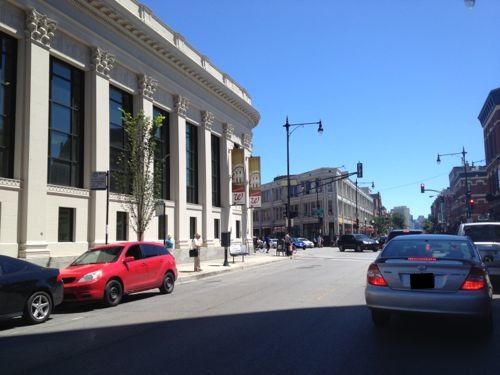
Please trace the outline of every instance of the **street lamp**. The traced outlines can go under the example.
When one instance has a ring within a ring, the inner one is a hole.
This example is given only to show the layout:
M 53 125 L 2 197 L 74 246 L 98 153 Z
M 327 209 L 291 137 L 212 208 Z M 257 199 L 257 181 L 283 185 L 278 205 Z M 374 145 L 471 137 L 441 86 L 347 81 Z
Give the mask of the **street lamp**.
M 470 198 L 471 193 L 469 189 L 467 171 L 467 167 L 465 158 L 466 152 L 463 146 L 462 152 L 454 153 L 443 154 L 439 154 L 438 153 L 436 162 L 440 165 L 441 161 L 440 157 L 445 156 L 462 155 L 462 160 L 464 169 L 465 187 L 465 198 L 466 216 L 468 220 L 471 216 L 471 211 L 469 198 Z
M 294 124 L 290 124 L 288 120 L 288 115 L 286 118 L 286 122 L 283 126 L 286 130 L 286 139 L 287 145 L 286 143 L 287 159 L 287 201 L 286 212 L 287 226 L 287 230 L 289 234 L 291 233 L 290 202 L 290 173 L 289 150 L 289 141 L 290 135 L 298 128 L 296 127 L 301 127 L 307 125 L 318 125 L 317 131 L 321 136 L 324 131 L 321 120 L 316 122 L 298 123 Z M 291 127 L 296 128 L 291 131 L 290 130 Z

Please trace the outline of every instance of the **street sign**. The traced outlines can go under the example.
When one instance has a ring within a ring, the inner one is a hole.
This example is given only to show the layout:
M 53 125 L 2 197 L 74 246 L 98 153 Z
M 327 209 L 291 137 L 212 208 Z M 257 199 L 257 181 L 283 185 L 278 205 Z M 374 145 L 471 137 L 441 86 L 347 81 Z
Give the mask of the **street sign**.
M 95 171 L 91 173 L 90 189 L 93 190 L 106 190 L 107 188 L 107 172 L 101 172 Z

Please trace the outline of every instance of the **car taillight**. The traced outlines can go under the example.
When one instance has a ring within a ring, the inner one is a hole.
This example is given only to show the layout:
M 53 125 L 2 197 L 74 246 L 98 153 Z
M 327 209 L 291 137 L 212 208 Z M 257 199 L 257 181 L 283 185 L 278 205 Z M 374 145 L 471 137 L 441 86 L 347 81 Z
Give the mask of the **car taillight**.
M 63 278 L 61 273 L 60 272 L 57 276 L 56 281 L 58 282 L 63 281 Z
M 378 267 L 375 263 L 372 263 L 369 267 L 367 273 L 367 280 L 368 284 L 374 285 L 377 286 L 386 286 L 388 285 L 381 273 Z
M 486 287 L 486 281 L 485 272 L 482 268 L 478 267 L 472 267 L 467 278 L 464 282 L 461 287 L 462 290 L 480 290 Z

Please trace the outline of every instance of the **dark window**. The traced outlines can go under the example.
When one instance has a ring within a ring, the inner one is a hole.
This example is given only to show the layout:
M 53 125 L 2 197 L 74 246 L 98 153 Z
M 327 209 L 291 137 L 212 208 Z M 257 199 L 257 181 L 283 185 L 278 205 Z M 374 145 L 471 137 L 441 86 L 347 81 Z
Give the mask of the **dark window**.
M 194 217 L 190 217 L 190 238 L 192 239 L 194 238 L 196 233 L 197 233 L 196 224 L 196 218 Z
M 74 209 L 72 208 L 59 207 L 58 226 L 58 242 L 74 242 Z
M 83 163 L 84 121 L 84 76 L 83 72 L 54 58 L 51 58 L 50 70 L 49 129 L 48 168 L 48 182 L 52 184 L 77 187 L 83 187 Z
M 220 174 L 221 176 L 220 167 L 220 138 L 212 134 L 211 139 L 211 143 L 212 165 L 212 205 L 217 207 L 221 207 L 221 198 L 220 189 L 221 183 Z
M 166 239 L 166 234 L 167 232 L 166 227 L 167 219 L 167 215 L 166 215 L 163 214 L 158 216 L 158 238 L 161 239 Z
M 241 237 L 240 228 L 241 230 L 240 225 L 240 221 L 238 220 L 236 220 L 236 238 L 240 238 Z
M 160 248 L 164 248 L 162 246 L 158 246 L 150 244 L 141 244 L 141 248 L 143 255 L 144 258 L 154 257 L 159 255 L 160 253 Z
M 110 191 L 118 193 L 130 193 L 130 182 L 121 176 L 126 176 L 127 170 L 126 162 L 120 160 L 126 152 L 128 143 L 125 131 L 124 122 L 122 116 L 122 110 L 128 113 L 132 113 L 132 95 L 126 93 L 114 87 L 110 87 L 109 111 L 110 121 L 110 169 L 111 173 L 110 184 Z
M 155 173 L 159 173 L 160 186 L 160 190 L 158 193 L 158 197 L 162 199 L 170 199 L 170 149 L 169 145 L 170 141 L 169 128 L 169 115 L 168 113 L 157 108 L 153 108 L 153 117 L 155 118 L 159 115 L 165 116 L 161 127 L 157 131 L 155 135 L 156 140 L 155 161 Z
M 218 219 L 214 219 L 214 238 L 216 239 L 220 238 L 220 220 Z
M 139 245 L 133 245 L 131 246 L 130 246 L 126 253 L 126 257 L 130 257 L 130 256 L 134 257 L 135 260 L 142 259 L 142 253 Z
M 17 44 L 16 40 L 0 32 L 0 177 L 13 178 L 14 152 L 15 130 L 16 77 L 17 57 Z
M 119 241 L 126 241 L 128 238 L 128 216 L 127 212 L 117 212 L 116 240 Z
M 186 178 L 187 200 L 188 203 L 198 203 L 198 145 L 197 126 L 187 123 L 186 126 Z

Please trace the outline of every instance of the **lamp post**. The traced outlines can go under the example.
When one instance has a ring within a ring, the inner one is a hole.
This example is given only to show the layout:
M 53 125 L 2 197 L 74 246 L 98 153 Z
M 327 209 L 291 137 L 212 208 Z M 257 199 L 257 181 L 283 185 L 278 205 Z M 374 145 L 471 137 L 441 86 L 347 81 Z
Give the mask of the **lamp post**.
M 370 184 L 372 189 L 375 188 L 373 180 L 371 183 L 369 182 L 358 182 L 357 178 L 355 181 L 355 206 L 356 226 L 356 233 L 359 233 L 359 226 L 358 207 L 358 184 Z
M 468 219 L 470 219 L 471 215 L 470 203 L 469 200 L 471 193 L 469 189 L 468 181 L 467 168 L 467 167 L 465 158 L 466 152 L 463 146 L 462 152 L 454 153 L 443 154 L 439 154 L 438 153 L 436 162 L 440 165 L 441 160 L 440 156 L 445 156 L 462 155 L 462 160 L 464 169 L 465 189 L 465 197 L 466 217 Z
M 290 206 L 290 173 L 289 150 L 289 139 L 291 135 L 298 128 L 296 127 L 301 127 L 307 125 L 319 125 L 317 130 L 320 135 L 324 132 L 321 120 L 316 122 L 298 123 L 290 124 L 288 120 L 288 116 L 287 115 L 285 124 L 283 126 L 286 130 L 286 141 L 287 163 L 287 203 L 286 210 L 287 230 L 290 235 L 291 231 L 291 227 Z M 295 128 L 290 132 L 290 127 Z

